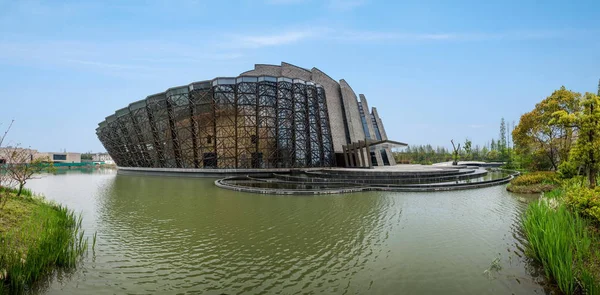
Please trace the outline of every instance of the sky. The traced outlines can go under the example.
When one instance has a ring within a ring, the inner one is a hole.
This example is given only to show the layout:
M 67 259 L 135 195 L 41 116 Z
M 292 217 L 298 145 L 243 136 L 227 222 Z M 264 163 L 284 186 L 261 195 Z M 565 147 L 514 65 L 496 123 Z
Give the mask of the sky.
M 451 138 L 462 143 L 466 138 L 481 146 L 498 137 L 501 117 L 517 124 L 520 116 L 561 86 L 579 92 L 596 92 L 600 75 L 600 1 L 445 1 L 320 0 L 174 1 L 68 1 L 0 0 L 0 124 L 3 131 L 13 118 L 14 123 L 5 143 L 31 147 L 42 151 L 99 152 L 105 150 L 94 132 L 98 123 L 119 108 L 171 87 L 221 76 L 236 76 L 258 64 L 279 64 L 283 61 L 307 68 L 317 67 L 336 80 L 345 79 L 357 93 L 365 94 L 371 106 L 377 107 L 390 139 L 408 143 L 450 147 Z

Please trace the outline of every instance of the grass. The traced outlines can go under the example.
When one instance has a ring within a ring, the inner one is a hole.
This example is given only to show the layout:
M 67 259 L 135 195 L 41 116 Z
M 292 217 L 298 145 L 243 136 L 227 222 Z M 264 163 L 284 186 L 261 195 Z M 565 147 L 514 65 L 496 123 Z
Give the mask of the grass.
M 28 289 L 30 285 L 51 272 L 58 267 L 74 267 L 88 247 L 87 242 L 81 229 L 81 218 L 65 207 L 47 202 L 39 197 L 23 196 L 18 198 L 10 194 L 4 207 L 0 211 L 0 293 L 21 293 Z
M 571 211 L 555 195 L 555 198 L 544 198 L 530 204 L 523 219 L 523 228 L 529 242 L 528 253 L 543 265 L 547 277 L 553 279 L 557 284 L 560 290 L 566 294 L 600 294 L 600 274 L 597 267 L 599 262 L 600 252 L 598 247 L 600 240 L 589 220 Z

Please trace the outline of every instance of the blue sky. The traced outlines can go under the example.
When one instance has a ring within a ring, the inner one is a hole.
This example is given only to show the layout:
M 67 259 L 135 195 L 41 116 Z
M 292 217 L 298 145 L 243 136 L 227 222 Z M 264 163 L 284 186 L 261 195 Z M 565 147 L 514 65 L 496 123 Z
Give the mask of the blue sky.
M 139 99 L 174 86 L 221 76 L 234 76 L 253 67 L 255 63 L 279 64 L 282 60 L 306 68 L 318 67 L 335 79 L 345 79 L 357 93 L 364 93 L 372 106 L 377 107 L 391 139 L 414 144 L 450 145 L 450 139 L 461 141 L 468 137 L 476 144 L 483 144 L 498 136 L 500 118 L 517 122 L 520 116 L 561 85 L 579 92 L 596 91 L 600 74 L 600 1 L 389 1 L 365 0 L 143 1 L 0 1 L 0 97 L 3 128 L 14 118 L 15 122 L 8 139 L 10 143 L 18 143 L 45 151 L 104 151 L 95 134 L 97 124 L 117 109 Z

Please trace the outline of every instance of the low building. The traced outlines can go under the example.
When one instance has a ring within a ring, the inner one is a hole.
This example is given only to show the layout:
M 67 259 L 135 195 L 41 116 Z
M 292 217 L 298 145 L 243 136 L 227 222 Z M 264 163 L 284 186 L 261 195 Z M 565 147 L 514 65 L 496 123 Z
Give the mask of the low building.
M 39 152 L 34 149 L 15 147 L 4 147 L 0 149 L 0 164 L 22 164 L 22 162 L 28 162 L 35 158 L 35 155 Z M 14 153 L 20 154 L 16 157 L 10 154 Z
M 41 158 L 45 160 L 46 161 L 54 163 L 81 163 L 81 153 L 63 152 L 40 152 L 33 155 L 35 159 Z
M 115 163 L 112 158 L 108 153 L 97 153 L 93 155 L 92 156 L 92 160 L 94 163 L 105 164 L 113 165 Z

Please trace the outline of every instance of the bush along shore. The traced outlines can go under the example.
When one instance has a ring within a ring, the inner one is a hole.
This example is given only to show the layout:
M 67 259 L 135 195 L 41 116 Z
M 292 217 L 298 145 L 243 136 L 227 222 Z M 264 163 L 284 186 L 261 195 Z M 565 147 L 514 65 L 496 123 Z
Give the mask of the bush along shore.
M 541 172 L 534 172 L 522 174 L 521 176 L 515 178 L 511 181 L 507 187 L 508 191 L 516 193 L 523 193 L 527 194 L 547 192 L 554 190 L 560 186 L 560 178 L 556 172 L 543 171 Z
M 74 268 L 88 247 L 88 242 L 81 227 L 81 216 L 76 215 L 66 207 L 49 202 L 38 196 L 33 196 L 30 190 L 26 190 L 18 198 L 12 190 L 0 187 L 4 199 L 0 201 L 0 294 L 9 293 L 22 293 L 31 288 L 32 284 L 50 274 L 58 268 Z
M 530 204 L 522 220 L 523 230 L 529 242 L 527 253 L 543 266 L 546 276 L 554 282 L 560 290 L 566 294 L 600 294 L 600 189 L 590 189 L 584 186 L 581 180 L 576 178 L 564 182 L 560 187 L 541 196 L 539 200 Z

